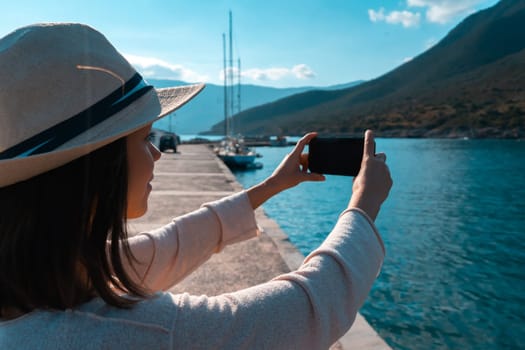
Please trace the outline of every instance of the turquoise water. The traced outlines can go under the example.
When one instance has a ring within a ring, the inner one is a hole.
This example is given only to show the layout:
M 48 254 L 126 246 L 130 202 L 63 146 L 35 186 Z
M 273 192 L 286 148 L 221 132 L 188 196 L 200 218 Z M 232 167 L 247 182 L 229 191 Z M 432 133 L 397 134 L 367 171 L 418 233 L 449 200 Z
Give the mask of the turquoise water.
M 522 335 L 525 329 L 525 142 L 506 140 L 455 140 L 377 139 L 377 150 L 386 152 L 394 183 L 390 196 L 383 206 L 376 223 L 384 239 L 387 251 L 384 267 L 361 312 L 382 337 L 395 349 L 512 349 L 525 348 L 525 341 Z M 325 183 L 304 183 L 269 200 L 263 207 L 268 215 L 278 222 L 294 244 L 305 254 L 318 246 L 333 226 L 339 213 L 347 204 L 352 184 L 351 178 L 328 176 Z M 263 169 L 235 174 L 238 181 L 248 187 L 266 178 L 291 148 L 261 148 L 256 151 L 262 154 Z

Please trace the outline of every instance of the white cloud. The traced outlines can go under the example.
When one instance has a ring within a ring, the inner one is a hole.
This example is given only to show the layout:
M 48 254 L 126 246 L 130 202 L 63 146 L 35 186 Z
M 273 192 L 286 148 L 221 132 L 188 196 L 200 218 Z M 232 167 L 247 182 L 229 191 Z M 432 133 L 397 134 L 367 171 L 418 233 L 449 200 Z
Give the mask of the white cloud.
M 307 79 L 314 78 L 315 74 L 311 68 L 305 64 L 300 64 L 293 67 L 292 68 L 292 72 L 295 76 L 296 77 L 300 79 Z
M 412 57 L 405 57 L 402 61 L 403 64 L 409 62 L 414 58 Z
M 406 10 L 402 11 L 393 11 L 385 15 L 385 8 L 380 8 L 378 12 L 372 9 L 368 9 L 369 19 L 373 22 L 379 22 L 383 21 L 387 23 L 394 24 L 402 24 L 405 28 L 417 26 L 420 22 L 420 14 L 416 12 L 411 12 Z
M 394 11 L 392 12 L 386 17 L 386 21 L 389 23 L 396 24 L 400 23 L 405 27 L 411 27 L 416 26 L 419 24 L 420 20 L 420 15 L 419 13 L 415 13 L 408 11 L 404 10 L 406 11 Z
M 380 8 L 379 11 L 374 11 L 376 10 L 370 9 L 368 10 L 369 18 L 372 22 L 376 22 L 383 21 L 385 20 L 384 9 L 385 8 Z
M 476 11 L 478 5 L 483 4 L 486 0 L 406 0 L 406 4 L 408 8 L 421 8 L 425 13 L 426 20 L 430 22 L 444 24 L 459 16 L 466 16 Z M 397 11 L 392 11 L 386 14 L 384 7 L 378 10 L 368 9 L 369 19 L 373 22 L 384 22 L 392 24 L 402 24 L 405 28 L 417 26 L 420 22 L 421 13 L 407 10 Z
M 263 69 L 261 68 L 253 68 L 241 71 L 241 76 L 252 80 L 259 81 L 276 81 L 288 78 L 302 79 L 301 80 L 314 78 L 316 75 L 314 71 L 306 64 L 299 64 L 290 68 L 282 67 L 276 67 Z M 238 73 L 237 68 L 232 68 L 232 72 L 235 77 Z M 223 79 L 224 72 L 222 70 L 220 73 L 220 78 Z
M 464 16 L 476 11 L 476 6 L 484 2 L 484 0 L 407 0 L 407 5 L 410 7 L 417 7 L 426 8 L 426 17 L 429 22 L 438 23 L 446 23 L 458 16 Z
M 153 57 L 145 57 L 127 54 L 124 54 L 125 58 L 146 78 L 167 79 L 181 80 L 187 82 L 204 82 L 209 80 L 206 75 L 199 74 L 181 65 L 175 65 Z

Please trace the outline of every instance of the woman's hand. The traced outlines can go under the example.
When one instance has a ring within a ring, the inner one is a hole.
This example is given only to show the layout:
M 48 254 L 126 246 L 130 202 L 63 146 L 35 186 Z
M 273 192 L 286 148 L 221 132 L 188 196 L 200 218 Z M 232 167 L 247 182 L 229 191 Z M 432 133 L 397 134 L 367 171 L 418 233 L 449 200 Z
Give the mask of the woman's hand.
M 376 218 L 381 205 L 387 197 L 393 183 L 390 174 L 386 161 L 386 155 L 383 153 L 374 154 L 374 137 L 371 130 L 365 131 L 365 141 L 363 157 L 360 172 L 354 180 L 352 191 L 353 193 L 348 208 L 356 207 L 361 209 L 367 213 L 372 220 Z
M 275 170 L 265 181 L 248 189 L 247 191 L 251 204 L 254 209 L 276 194 L 282 191 L 295 186 L 304 181 L 324 181 L 325 177 L 320 174 L 308 172 L 308 154 L 303 153 L 305 146 L 309 143 L 311 139 L 316 137 L 318 133 L 308 133 L 298 141 L 292 152 L 287 155 Z
M 300 139 L 292 151 L 282 160 L 280 164 L 266 181 L 280 189 L 280 191 L 293 187 L 304 181 L 324 181 L 325 177 L 320 174 L 308 172 L 308 154 L 303 152 L 304 148 L 311 140 L 317 136 L 317 133 L 313 132 L 307 134 Z

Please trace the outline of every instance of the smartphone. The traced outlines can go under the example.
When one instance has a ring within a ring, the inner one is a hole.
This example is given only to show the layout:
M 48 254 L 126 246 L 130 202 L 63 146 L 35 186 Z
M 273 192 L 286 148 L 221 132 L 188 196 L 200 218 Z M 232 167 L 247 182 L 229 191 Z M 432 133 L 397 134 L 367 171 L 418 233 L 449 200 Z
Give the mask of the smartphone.
M 323 174 L 351 176 L 356 176 L 359 172 L 363 155 L 364 143 L 364 138 L 326 138 L 316 137 L 310 141 L 308 155 L 308 167 L 311 172 Z

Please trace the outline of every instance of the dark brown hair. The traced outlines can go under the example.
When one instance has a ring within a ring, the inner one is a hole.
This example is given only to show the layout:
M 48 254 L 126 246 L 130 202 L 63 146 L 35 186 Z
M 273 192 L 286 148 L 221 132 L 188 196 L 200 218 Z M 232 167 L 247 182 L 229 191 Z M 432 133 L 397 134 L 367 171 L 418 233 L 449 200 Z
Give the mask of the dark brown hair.
M 0 318 L 4 309 L 14 308 L 27 312 L 37 308 L 67 309 L 89 300 L 95 296 L 100 296 L 109 304 L 119 307 L 130 307 L 137 298 L 122 297 L 119 293 L 126 293 L 133 297 L 146 297 L 146 291 L 132 280 L 124 270 L 121 249 L 127 259 L 134 260 L 127 242 L 126 217 L 128 172 L 126 146 L 127 141 L 123 138 L 63 166 L 20 183 L 0 188 Z

